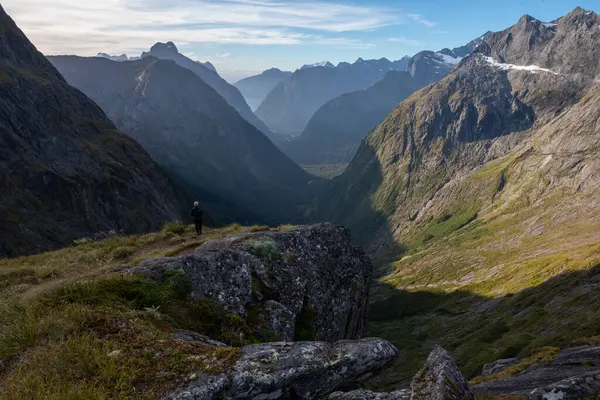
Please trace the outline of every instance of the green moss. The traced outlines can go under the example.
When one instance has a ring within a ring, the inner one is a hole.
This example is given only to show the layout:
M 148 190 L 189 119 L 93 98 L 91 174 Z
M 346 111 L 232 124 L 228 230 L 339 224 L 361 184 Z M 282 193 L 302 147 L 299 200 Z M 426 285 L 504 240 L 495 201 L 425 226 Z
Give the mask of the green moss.
M 276 242 L 270 237 L 266 236 L 261 237 L 256 239 L 252 239 L 247 242 L 247 251 L 252 254 L 264 260 L 269 260 L 272 256 L 280 254 L 280 251 Z

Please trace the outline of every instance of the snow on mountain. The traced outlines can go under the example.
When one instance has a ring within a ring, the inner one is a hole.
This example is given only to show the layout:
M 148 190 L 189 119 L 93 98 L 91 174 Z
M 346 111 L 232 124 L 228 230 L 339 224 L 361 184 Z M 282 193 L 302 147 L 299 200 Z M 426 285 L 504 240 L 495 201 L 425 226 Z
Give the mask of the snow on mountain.
M 501 63 L 491 57 L 486 56 L 482 56 L 483 60 L 492 66 L 506 71 L 509 70 L 518 70 L 527 71 L 535 74 L 536 73 L 541 72 L 550 73 L 555 75 L 559 75 L 559 74 L 549 69 L 543 68 L 536 65 L 522 66 L 515 65 L 513 64 Z
M 439 52 L 435 53 L 436 57 L 442 59 L 444 63 L 451 65 L 455 65 L 459 63 L 463 58 L 461 57 L 454 57 L 450 55 Z
M 307 64 L 303 65 L 300 69 L 314 68 L 319 67 L 331 68 L 335 68 L 335 66 L 331 63 L 328 61 L 322 61 L 317 63 L 311 64 Z

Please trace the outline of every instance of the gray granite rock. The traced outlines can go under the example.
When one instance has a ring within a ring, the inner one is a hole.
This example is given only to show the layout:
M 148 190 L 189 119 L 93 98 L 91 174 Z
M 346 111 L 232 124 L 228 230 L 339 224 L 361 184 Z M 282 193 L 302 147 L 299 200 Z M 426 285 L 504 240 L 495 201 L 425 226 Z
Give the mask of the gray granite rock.
M 411 400 L 473 400 L 474 397 L 467 382 L 450 356 L 444 349 L 438 346 L 433 351 L 429 356 L 424 366 L 413 379 L 411 386 L 412 391 Z
M 367 378 L 393 360 L 397 355 L 397 349 L 388 342 L 380 339 L 370 338 L 354 341 L 342 341 L 332 344 L 323 342 L 267 343 L 242 347 L 242 356 L 228 375 L 210 376 L 202 375 L 183 390 L 167 396 L 163 400 L 200 400 L 225 398 L 233 400 L 259 399 L 263 400 L 294 399 L 302 400 L 321 399 L 341 386 Z
M 372 270 L 372 264 L 362 249 L 352 244 L 349 233 L 345 228 L 326 223 L 288 231 L 267 231 L 234 236 L 218 241 L 210 242 L 198 249 L 196 253 L 175 257 L 146 260 L 138 266 L 120 271 L 142 275 L 152 279 L 163 280 L 175 271 L 183 271 L 190 279 L 192 287 L 191 300 L 212 299 L 219 302 L 227 312 L 246 317 L 250 309 L 257 314 L 265 329 L 271 330 L 284 340 L 296 340 L 298 326 L 309 326 L 301 337 L 330 342 L 346 339 L 356 339 L 360 337 L 365 326 L 369 286 Z

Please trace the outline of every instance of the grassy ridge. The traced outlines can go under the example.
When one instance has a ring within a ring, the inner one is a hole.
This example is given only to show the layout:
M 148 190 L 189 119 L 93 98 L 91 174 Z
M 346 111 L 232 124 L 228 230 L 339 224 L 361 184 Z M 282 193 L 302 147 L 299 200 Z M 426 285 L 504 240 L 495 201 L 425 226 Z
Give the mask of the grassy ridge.
M 73 247 L 33 256 L 0 260 L 0 399 L 64 399 L 157 398 L 192 378 L 195 371 L 219 373 L 231 368 L 239 356 L 239 346 L 260 341 L 256 337 L 265 332 L 254 332 L 244 319 L 224 312 L 218 304 L 210 301 L 188 302 L 187 297 L 192 285 L 184 274 L 174 273 L 167 280 L 159 282 L 118 274 L 105 274 L 116 266 L 137 264 L 142 259 L 187 253 L 205 241 L 244 231 L 269 229 L 265 227 L 242 228 L 238 225 L 209 231 L 201 238 L 194 236 L 192 227 L 169 223 L 161 232 L 140 236 L 114 236 L 102 241 L 81 240 Z M 190 329 L 226 343 L 232 347 L 214 348 L 197 343 L 175 340 L 174 335 L 179 329 Z

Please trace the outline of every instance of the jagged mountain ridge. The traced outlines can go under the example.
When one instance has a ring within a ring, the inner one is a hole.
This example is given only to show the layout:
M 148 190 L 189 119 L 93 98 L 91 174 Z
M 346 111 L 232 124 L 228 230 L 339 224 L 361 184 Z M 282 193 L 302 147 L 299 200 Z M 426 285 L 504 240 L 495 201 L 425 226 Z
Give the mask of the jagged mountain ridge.
M 100 108 L 78 90 L 68 85 L 59 73 L 29 41 L 4 10 L 0 8 L 0 129 L 0 256 L 12 256 L 37 252 L 71 244 L 73 240 L 112 230 L 134 233 L 157 229 L 167 221 L 182 218 L 185 198 L 180 190 L 174 187 L 161 170 L 140 146 L 117 130 Z
M 252 110 L 256 110 L 271 91 L 282 81 L 292 75 L 292 72 L 288 71 L 282 71 L 276 68 L 271 68 L 258 75 L 245 78 L 237 82 L 234 86 L 240 90 Z
M 174 176 L 207 207 L 226 221 L 279 222 L 295 213 L 295 207 L 305 201 L 311 192 L 309 185 L 310 177 L 275 147 L 264 134 L 246 121 L 213 89 L 190 71 L 171 61 L 147 57 L 135 62 L 117 63 L 102 59 L 62 56 L 49 58 L 69 82 L 97 101 L 119 127 L 145 147 L 155 160 Z
M 142 53 L 141 58 L 149 57 L 150 56 L 161 59 L 171 60 L 175 62 L 179 65 L 190 70 L 215 90 L 245 119 L 270 138 L 275 142 L 279 142 L 281 138 L 274 134 L 252 111 L 237 88 L 230 84 L 220 77 L 214 68 L 210 68 L 205 65 L 192 60 L 180 53 L 174 43 L 170 42 L 164 43 L 159 42 L 152 46 L 148 52 Z
M 300 69 L 294 72 L 292 76 L 282 82 L 271 91 L 256 111 L 257 116 L 263 120 L 275 132 L 288 136 L 300 134 L 305 128 L 307 123 L 317 110 L 328 101 L 344 93 L 350 92 L 368 87 L 380 79 L 389 71 L 402 67 L 404 63 L 394 63 L 386 59 L 374 60 L 366 60 L 358 59 L 354 64 L 340 63 L 337 67 L 316 66 Z
M 315 113 L 300 136 L 282 148 L 296 162 L 302 164 L 343 164 L 351 161 L 362 139 L 374 128 L 403 100 L 416 91 L 429 84 L 443 79 L 465 55 L 479 45 L 487 34 L 455 50 L 445 49 L 438 52 L 422 51 L 412 57 L 400 59 L 398 66 L 403 66 L 403 71 L 390 71 L 382 79 L 366 89 L 344 94 L 326 103 Z

